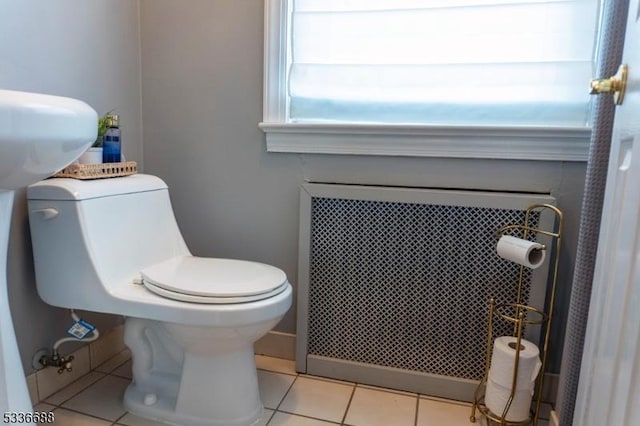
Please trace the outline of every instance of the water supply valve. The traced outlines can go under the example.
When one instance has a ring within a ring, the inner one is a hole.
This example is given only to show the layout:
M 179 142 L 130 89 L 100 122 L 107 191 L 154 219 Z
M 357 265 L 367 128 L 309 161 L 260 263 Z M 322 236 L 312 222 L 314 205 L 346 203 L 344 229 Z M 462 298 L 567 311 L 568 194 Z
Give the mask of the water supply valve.
M 45 353 L 40 356 L 39 360 L 39 364 L 44 367 L 58 367 L 58 373 L 61 374 L 65 372 L 65 371 L 70 372 L 72 371 L 72 361 L 74 360 L 74 356 L 70 355 L 66 357 L 58 355 L 60 353 L 54 353 L 51 355 Z
M 72 362 L 74 358 L 72 355 L 65 359 L 63 356 L 60 361 L 61 362 L 61 366 L 58 370 L 58 374 L 62 374 L 66 369 L 67 373 L 72 371 Z

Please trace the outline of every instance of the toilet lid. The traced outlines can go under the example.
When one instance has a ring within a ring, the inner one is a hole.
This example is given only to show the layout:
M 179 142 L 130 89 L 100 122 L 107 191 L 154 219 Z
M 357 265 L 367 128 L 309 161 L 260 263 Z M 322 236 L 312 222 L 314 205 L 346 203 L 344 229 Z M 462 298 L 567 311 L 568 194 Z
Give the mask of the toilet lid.
M 288 283 L 284 272 L 272 266 L 260 263 L 240 260 L 182 256 L 170 259 L 142 270 L 141 273 L 144 286 L 151 291 L 165 297 L 184 301 L 200 303 L 238 303 L 263 299 L 279 293 L 285 289 Z

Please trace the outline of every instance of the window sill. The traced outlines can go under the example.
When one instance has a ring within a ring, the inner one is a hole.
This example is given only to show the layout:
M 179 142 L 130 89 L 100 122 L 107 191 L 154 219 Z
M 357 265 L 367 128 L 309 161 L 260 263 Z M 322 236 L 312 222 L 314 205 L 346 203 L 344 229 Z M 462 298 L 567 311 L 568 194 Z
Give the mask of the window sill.
M 266 134 L 267 152 L 397 156 L 533 160 L 586 162 L 588 158 L 591 130 L 583 127 L 567 128 L 560 127 L 456 126 L 435 126 L 324 124 L 278 123 L 262 122 L 259 126 Z

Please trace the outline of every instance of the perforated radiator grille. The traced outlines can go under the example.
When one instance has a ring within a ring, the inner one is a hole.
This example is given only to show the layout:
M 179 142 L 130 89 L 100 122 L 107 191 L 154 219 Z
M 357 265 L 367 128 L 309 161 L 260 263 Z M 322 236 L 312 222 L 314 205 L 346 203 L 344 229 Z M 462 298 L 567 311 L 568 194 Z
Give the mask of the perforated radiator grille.
M 313 197 L 311 207 L 311 233 L 309 273 L 308 330 L 308 354 L 468 379 L 480 379 L 483 373 L 487 326 L 487 300 L 492 297 L 499 301 L 515 301 L 519 268 L 495 255 L 495 232 L 500 226 L 510 223 L 524 223 L 524 211 L 516 210 L 323 198 Z M 503 322 L 497 324 L 497 335 L 509 334 L 508 326 Z M 528 298 L 531 280 L 529 274 L 525 277 L 524 300 Z

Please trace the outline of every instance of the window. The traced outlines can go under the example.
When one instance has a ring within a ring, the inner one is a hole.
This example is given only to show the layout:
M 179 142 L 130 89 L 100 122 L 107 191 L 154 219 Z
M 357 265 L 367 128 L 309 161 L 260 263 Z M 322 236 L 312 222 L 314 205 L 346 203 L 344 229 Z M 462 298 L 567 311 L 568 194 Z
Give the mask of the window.
M 267 2 L 265 58 L 265 117 L 261 126 L 267 133 L 268 148 L 274 151 L 367 153 L 371 154 L 460 156 L 584 160 L 588 143 L 589 96 L 585 87 L 591 77 L 598 1 L 594 0 L 272 0 Z

